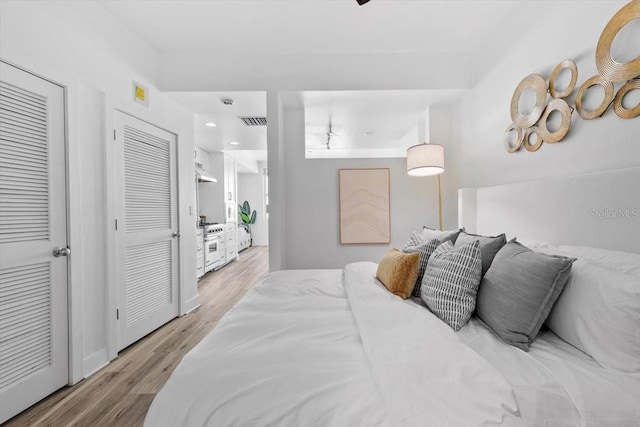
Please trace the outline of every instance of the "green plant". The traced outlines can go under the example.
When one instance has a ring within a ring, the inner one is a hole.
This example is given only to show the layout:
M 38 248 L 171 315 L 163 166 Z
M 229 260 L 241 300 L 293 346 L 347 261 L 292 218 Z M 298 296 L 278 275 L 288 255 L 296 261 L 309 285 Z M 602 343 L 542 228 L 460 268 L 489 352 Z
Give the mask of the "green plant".
M 251 230 L 250 226 L 256 222 L 257 217 L 257 213 L 254 209 L 252 212 L 249 202 L 245 200 L 242 205 L 238 205 L 239 209 L 239 214 L 242 221 L 242 225 L 250 234 Z

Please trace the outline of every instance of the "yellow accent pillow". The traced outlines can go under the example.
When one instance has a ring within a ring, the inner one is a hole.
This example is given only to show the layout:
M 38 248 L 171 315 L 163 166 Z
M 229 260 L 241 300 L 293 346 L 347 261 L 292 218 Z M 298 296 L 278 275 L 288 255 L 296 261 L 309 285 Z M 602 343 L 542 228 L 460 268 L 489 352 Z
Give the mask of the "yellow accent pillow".
M 383 258 L 379 263 L 376 274 L 376 278 L 392 293 L 405 299 L 410 296 L 419 273 L 420 263 L 420 253 L 403 253 L 396 249 L 391 249 Z

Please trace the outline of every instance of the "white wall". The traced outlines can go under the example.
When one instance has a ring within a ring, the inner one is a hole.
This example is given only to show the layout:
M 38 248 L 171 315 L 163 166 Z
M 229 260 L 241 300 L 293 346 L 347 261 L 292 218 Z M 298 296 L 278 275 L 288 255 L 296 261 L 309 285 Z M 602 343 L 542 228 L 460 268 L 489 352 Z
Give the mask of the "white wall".
M 70 258 L 71 308 L 72 323 L 71 327 L 72 349 L 71 354 L 72 380 L 76 381 L 93 372 L 115 355 L 111 349 L 115 316 L 107 316 L 109 296 L 113 289 L 107 275 L 107 234 L 113 219 L 107 217 L 105 143 L 114 107 L 178 134 L 179 205 L 180 227 L 183 232 L 180 244 L 181 260 L 181 313 L 194 308 L 199 304 L 195 271 L 195 240 L 194 217 L 191 213 L 194 196 L 193 173 L 193 115 L 156 90 L 159 57 L 157 53 L 95 3 L 75 2 L 34 2 L 3 1 L 0 5 L 0 53 L 3 59 L 57 82 L 67 88 L 68 153 L 69 159 L 68 171 L 70 184 L 70 245 L 73 252 Z M 132 99 L 133 80 L 149 86 L 149 109 L 134 103 Z
M 304 159 L 304 110 L 300 108 L 285 108 L 283 126 L 285 150 L 285 164 L 284 175 L 286 200 L 285 243 L 285 260 L 283 268 L 295 269 L 310 268 L 342 268 L 346 263 L 360 261 L 379 261 L 391 247 L 401 248 L 413 230 L 421 229 L 423 225 L 437 227 L 437 181 L 435 177 L 409 177 L 406 172 L 406 158 L 372 159 Z M 341 245 L 339 239 L 339 194 L 338 171 L 345 168 L 390 168 L 391 228 L 391 243 L 379 245 Z M 442 177 L 445 183 L 448 177 L 446 172 Z
M 544 18 L 531 21 L 536 28 L 522 39 L 514 38 L 512 49 L 501 59 L 488 47 L 486 55 L 481 51 L 475 56 L 476 84 L 459 102 L 451 106 L 431 106 L 429 113 L 429 141 L 445 145 L 445 173 L 441 175 L 443 188 L 443 227 L 448 229 L 457 227 L 457 192 L 459 188 L 484 186 L 570 175 L 640 165 L 640 119 L 622 120 L 610 110 L 600 120 L 584 121 L 574 111 L 570 133 L 562 142 L 554 145 L 545 144 L 537 153 L 524 152 L 509 155 L 503 147 L 503 133 L 511 121 L 509 112 L 511 96 L 520 80 L 532 72 L 548 76 L 556 64 L 567 58 L 575 59 L 579 69 L 578 85 L 596 73 L 594 54 L 598 38 L 607 22 L 625 2 L 581 2 L 563 1 L 545 3 Z M 304 160 L 303 110 L 289 103 L 284 110 L 281 131 L 285 142 L 269 141 L 273 150 L 285 148 L 284 172 L 285 220 L 280 233 L 271 235 L 272 244 L 281 236 L 284 240 L 284 268 L 341 268 L 345 263 L 361 260 L 378 260 L 389 247 L 402 245 L 410 232 L 424 224 L 437 225 L 437 191 L 435 178 L 410 178 L 405 173 L 405 159 Z M 339 244 L 338 225 L 338 168 L 391 167 L 392 245 L 343 246 Z M 523 4 L 523 13 L 538 14 L 544 12 L 534 2 Z M 514 28 L 507 23 L 504 31 L 526 31 L 521 28 Z
M 576 61 L 579 72 L 577 90 L 584 81 L 597 73 L 595 65 L 595 50 L 599 37 L 607 22 L 626 1 L 584 3 L 572 2 L 544 2 L 545 19 L 535 20 L 536 31 L 516 45 L 503 59 L 489 67 L 481 56 L 477 57 L 478 67 L 491 69 L 462 100 L 450 109 L 447 161 L 449 171 L 453 173 L 453 179 L 448 183 L 447 192 L 454 193 L 458 188 L 487 186 L 507 183 L 529 181 L 551 177 L 568 176 L 640 165 L 640 118 L 625 120 L 618 117 L 611 108 L 599 119 L 588 121 L 582 119 L 574 112 L 569 133 L 564 140 L 554 145 L 545 144 L 535 153 L 524 151 L 509 155 L 503 147 L 503 134 L 510 122 L 510 102 L 512 94 L 521 79 L 534 72 L 548 77 L 555 66 L 567 57 Z M 447 217 L 454 217 L 456 206 L 448 206 Z M 637 38 L 634 46 L 628 46 L 629 51 L 637 53 Z
M 237 199 L 239 206 L 246 200 L 249 202 L 251 209 L 257 211 L 257 220 L 251 227 L 253 245 L 258 246 L 267 246 L 269 242 L 268 233 L 268 221 L 265 217 L 264 204 L 264 180 L 262 170 L 267 167 L 266 162 L 258 162 L 259 173 L 253 174 L 238 174 L 238 195 Z

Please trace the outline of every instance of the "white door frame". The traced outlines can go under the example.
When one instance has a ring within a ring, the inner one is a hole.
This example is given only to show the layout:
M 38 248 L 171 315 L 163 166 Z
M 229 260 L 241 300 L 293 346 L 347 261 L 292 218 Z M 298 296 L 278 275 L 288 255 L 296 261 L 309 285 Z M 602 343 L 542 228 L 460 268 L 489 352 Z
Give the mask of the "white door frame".
M 114 142 L 114 127 L 115 123 L 114 116 L 115 112 L 123 113 L 173 134 L 176 135 L 177 148 L 180 143 L 180 133 L 159 125 L 152 120 L 148 120 L 140 115 L 129 112 L 126 108 L 115 106 L 110 97 L 105 96 L 104 104 L 105 120 L 105 148 L 106 174 L 107 238 L 107 317 L 106 321 L 107 329 L 107 347 L 109 360 L 115 359 L 118 354 L 118 327 L 116 313 L 118 306 L 117 261 L 117 242 L 115 230 L 117 186 L 117 155 Z M 182 273 L 184 261 L 183 256 L 183 238 L 178 241 L 178 315 L 185 315 L 185 304 L 182 286 Z M 178 229 L 182 234 L 181 226 L 182 220 L 179 207 L 180 201 L 180 150 L 176 149 L 176 196 L 178 207 L 176 211 Z

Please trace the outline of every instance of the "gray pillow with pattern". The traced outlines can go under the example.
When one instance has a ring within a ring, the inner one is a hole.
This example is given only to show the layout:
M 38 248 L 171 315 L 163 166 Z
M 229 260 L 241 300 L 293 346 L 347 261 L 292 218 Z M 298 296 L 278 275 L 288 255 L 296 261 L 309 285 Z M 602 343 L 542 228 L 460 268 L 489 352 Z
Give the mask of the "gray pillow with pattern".
M 469 320 L 475 309 L 477 291 L 481 279 L 482 265 L 478 240 L 456 248 L 451 242 L 447 241 L 438 246 L 430 258 L 425 272 L 421 289 L 421 298 L 432 312 L 456 331 L 460 330 Z
M 424 274 L 426 270 L 429 258 L 441 242 L 435 238 L 433 240 L 423 243 L 415 245 L 405 245 L 403 252 L 408 253 L 412 253 L 416 252 L 420 254 L 420 264 L 419 273 L 411 295 L 415 297 L 420 297 L 421 295 L 420 291 Z

